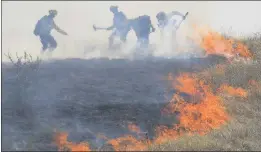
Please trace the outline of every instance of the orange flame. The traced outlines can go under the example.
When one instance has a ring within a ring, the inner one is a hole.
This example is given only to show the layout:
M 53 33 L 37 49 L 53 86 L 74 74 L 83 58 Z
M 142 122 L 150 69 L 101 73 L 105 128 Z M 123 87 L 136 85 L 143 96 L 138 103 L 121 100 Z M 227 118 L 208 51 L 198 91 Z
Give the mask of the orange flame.
M 154 144 L 160 144 L 166 142 L 170 140 L 174 140 L 181 136 L 182 134 L 183 136 L 183 132 L 180 129 L 179 131 L 179 126 L 174 124 L 172 128 L 169 128 L 165 126 L 158 126 L 156 129 L 156 136 L 154 140 L 151 142 Z
M 81 143 L 77 144 L 70 142 L 67 141 L 68 133 L 62 132 L 58 133 L 57 133 L 55 137 L 55 142 L 58 147 L 59 152 L 60 151 L 63 151 L 67 149 L 71 150 L 72 151 L 91 151 L 89 147 L 89 144 L 87 143 Z
M 226 112 L 221 99 L 219 96 L 215 95 L 210 86 L 211 85 L 206 84 L 205 81 L 199 79 L 195 74 L 184 73 L 175 78 L 174 78 L 172 74 L 168 74 L 168 78 L 171 82 L 172 86 L 176 91 L 171 100 L 162 111 L 165 114 L 179 113 L 179 124 L 173 124 L 173 127 L 159 126 L 156 129 L 156 136 L 152 141 L 146 138 L 138 139 L 131 135 L 127 135 L 113 139 L 108 140 L 107 143 L 111 145 L 117 151 L 135 151 L 137 150 L 142 151 L 147 150 L 150 145 L 155 144 L 160 144 L 169 140 L 174 140 L 181 136 L 185 134 L 191 135 L 196 133 L 202 135 L 204 135 L 213 129 L 217 129 L 224 124 L 229 120 L 229 116 Z M 68 133 L 58 133 L 55 140 L 59 150 L 63 150 L 67 148 L 73 151 L 89 151 L 90 149 L 87 143 L 75 144 L 67 141 Z M 231 94 L 243 97 L 247 97 L 247 92 L 240 88 L 235 89 L 225 84 L 220 87 L 219 91 L 225 91 Z M 134 124 L 129 124 L 128 127 L 130 131 L 137 133 L 141 133 L 140 128 Z M 186 100 L 181 96 L 182 92 L 187 94 L 192 97 Z M 194 100 L 197 102 L 192 102 Z
M 109 140 L 108 143 L 112 145 L 115 151 L 135 151 L 140 150 L 138 151 L 143 151 L 147 149 L 149 144 L 149 140 L 148 142 L 145 138 L 145 140 L 139 140 L 132 136 L 128 135 L 114 139 Z
M 139 127 L 134 124 L 130 123 L 129 125 L 128 123 L 128 129 L 132 132 L 139 134 L 141 133 L 141 131 Z
M 166 108 L 165 110 L 170 112 L 179 111 L 180 113 L 180 120 L 179 127 L 184 128 L 185 130 L 190 132 L 204 134 L 213 129 L 217 128 L 223 124 L 228 120 L 228 116 L 224 109 L 221 100 L 218 96 L 214 95 L 209 85 L 204 84 L 204 81 L 200 80 L 194 75 L 182 74 L 176 79 L 180 85 L 176 85 L 175 88 L 180 92 L 184 92 L 192 96 L 192 99 L 200 100 L 200 102 L 196 104 L 185 101 L 178 93 L 173 96 L 175 103 L 171 102 Z
M 231 38 L 227 38 L 219 33 L 211 30 L 209 29 L 208 31 L 206 28 L 202 28 L 195 26 L 194 27 L 195 31 L 193 40 L 205 50 L 206 56 L 212 54 L 222 55 L 230 59 L 235 57 L 238 56 L 245 58 L 251 58 L 253 57 L 251 53 L 247 47 L 243 44 Z
M 218 90 L 218 92 L 225 92 L 229 94 L 229 95 L 241 97 L 246 98 L 248 94 L 247 91 L 241 88 L 233 88 L 233 87 L 226 85 L 228 84 L 223 84 Z

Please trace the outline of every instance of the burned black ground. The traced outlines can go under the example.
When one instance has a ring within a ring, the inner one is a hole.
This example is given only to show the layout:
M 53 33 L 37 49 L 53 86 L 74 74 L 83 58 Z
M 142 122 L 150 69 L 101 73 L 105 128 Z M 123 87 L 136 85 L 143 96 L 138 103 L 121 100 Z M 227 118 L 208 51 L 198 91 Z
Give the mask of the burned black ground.
M 97 138 L 97 133 L 102 133 L 111 138 L 120 136 L 129 133 L 127 126 L 128 122 L 134 123 L 141 127 L 142 131 L 147 132 L 152 138 L 155 127 L 160 124 L 169 124 L 173 123 L 174 119 L 165 118 L 161 116 L 160 110 L 168 101 L 166 90 L 168 86 L 166 79 L 167 75 L 171 72 L 175 75 L 181 72 L 195 72 L 225 61 L 223 57 L 211 56 L 209 58 L 179 59 L 157 59 L 139 60 L 131 61 L 123 59 L 94 59 L 90 60 L 74 59 L 55 60 L 41 63 L 38 70 L 31 72 L 23 73 L 27 78 L 17 80 L 17 71 L 13 66 L 6 63 L 2 63 L 2 144 L 3 150 L 56 150 L 53 140 L 54 130 L 69 132 L 69 140 L 76 142 L 83 141 L 88 141 L 95 148 L 102 146 L 104 141 Z

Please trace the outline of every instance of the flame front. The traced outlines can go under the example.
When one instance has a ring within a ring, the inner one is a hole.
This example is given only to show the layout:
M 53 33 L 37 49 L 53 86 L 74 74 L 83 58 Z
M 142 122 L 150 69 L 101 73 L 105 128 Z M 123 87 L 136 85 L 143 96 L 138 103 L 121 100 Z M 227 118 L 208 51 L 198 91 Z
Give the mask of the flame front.
M 218 92 L 224 92 L 229 94 L 229 95 L 241 97 L 246 98 L 248 94 L 247 93 L 244 89 L 240 88 L 234 88 L 230 86 L 226 85 L 228 84 L 223 84 L 218 90 Z
M 208 132 L 212 129 L 215 129 L 219 127 L 223 124 L 229 119 L 228 115 L 225 111 L 222 101 L 219 97 L 214 94 L 209 85 L 205 84 L 205 82 L 199 79 L 194 75 L 185 73 L 180 75 L 176 80 L 179 85 L 175 85 L 175 89 L 179 91 L 173 96 L 174 100 L 165 107 L 165 111 L 168 111 L 169 113 L 179 111 L 180 113 L 180 121 L 178 127 L 180 128 L 184 128 L 186 132 L 204 134 Z M 197 102 L 185 101 L 179 94 L 180 92 L 184 92 L 190 95 L 192 100 L 197 100 Z
M 204 135 L 209 132 L 213 129 L 217 129 L 228 121 L 229 117 L 227 113 L 220 97 L 214 94 L 214 93 L 208 84 L 201 80 L 194 74 L 182 73 L 176 79 L 170 73 L 168 77 L 176 91 L 169 103 L 162 110 L 164 114 L 171 114 L 179 112 L 179 124 L 173 124 L 173 127 L 171 128 L 164 126 L 158 126 L 156 129 L 156 136 L 154 139 L 150 140 L 146 138 L 138 139 L 131 135 L 125 135 L 125 136 L 113 139 L 110 139 L 106 142 L 111 145 L 115 151 L 132 151 L 137 150 L 142 151 L 146 150 L 151 145 L 156 144 L 160 144 L 169 140 L 174 140 L 181 136 L 185 134 L 190 134 L 188 135 L 197 134 Z M 56 137 L 56 144 L 60 150 L 64 150 L 64 148 L 68 148 L 72 151 L 89 151 L 90 149 L 88 143 L 84 143 L 76 144 L 67 141 L 68 133 L 59 133 Z M 219 91 L 226 91 L 231 94 L 236 96 L 247 97 L 247 92 L 240 88 L 235 89 L 225 84 L 220 87 Z M 134 124 L 129 124 L 128 126 L 129 130 L 138 134 L 141 133 L 140 128 Z M 190 96 L 189 100 L 185 100 L 182 96 L 181 93 L 185 93 Z
M 60 132 L 55 135 L 55 143 L 58 147 L 59 152 L 60 151 L 64 151 L 68 149 L 68 150 L 73 151 L 91 151 L 90 147 L 89 149 L 89 144 L 87 143 L 82 143 L 76 144 L 72 142 L 67 141 L 68 133 L 64 132 Z
M 219 33 L 214 31 L 209 28 L 194 26 L 194 34 L 188 37 L 192 37 L 193 41 L 199 45 L 200 45 L 201 48 L 204 49 L 205 53 L 206 56 L 211 54 L 215 54 L 222 55 L 228 58 L 233 58 L 238 56 L 244 58 L 252 58 L 253 56 L 247 47 L 243 44 L 242 43 L 231 38 L 228 38 Z
M 170 73 L 167 78 L 171 83 L 172 88 L 176 91 L 167 105 L 162 110 L 162 114 L 175 114 L 179 121 L 178 125 L 173 123 L 172 127 L 160 126 L 156 127 L 156 136 L 151 140 L 144 137 L 139 139 L 131 135 L 127 135 L 113 139 L 107 139 L 107 137 L 101 137 L 117 151 L 123 151 L 146 150 L 151 145 L 156 144 L 160 144 L 169 140 L 174 140 L 185 134 L 190 134 L 188 135 L 197 134 L 204 135 L 212 130 L 220 127 L 226 123 L 229 119 L 229 117 L 222 102 L 222 99 L 211 89 L 210 84 L 206 84 L 204 80 L 199 79 L 196 74 L 186 73 L 182 73 L 176 78 Z M 206 31 L 201 29 L 198 29 L 200 39 L 194 39 L 205 51 L 206 55 L 213 54 L 220 54 L 229 58 L 239 56 L 246 58 L 251 58 L 252 55 L 246 46 L 234 40 L 227 38 L 216 32 L 210 30 Z M 75 144 L 67 141 L 68 133 L 57 133 L 55 140 L 59 150 L 68 149 L 72 151 L 89 151 L 90 149 L 88 143 Z M 217 93 L 225 92 L 234 96 L 247 97 L 247 92 L 241 88 L 234 88 L 226 84 L 222 84 L 218 90 Z M 129 131 L 139 134 L 141 133 L 140 128 L 134 124 L 128 124 Z M 224 66 L 219 64 L 217 73 L 224 74 Z M 255 81 L 250 84 L 256 85 Z M 201 73 L 208 76 L 208 73 Z
M 140 140 L 130 135 L 128 135 L 114 139 L 109 140 L 108 143 L 112 145 L 115 151 L 142 151 L 146 150 L 148 146 L 151 143 L 148 140 L 144 139 L 145 140 Z

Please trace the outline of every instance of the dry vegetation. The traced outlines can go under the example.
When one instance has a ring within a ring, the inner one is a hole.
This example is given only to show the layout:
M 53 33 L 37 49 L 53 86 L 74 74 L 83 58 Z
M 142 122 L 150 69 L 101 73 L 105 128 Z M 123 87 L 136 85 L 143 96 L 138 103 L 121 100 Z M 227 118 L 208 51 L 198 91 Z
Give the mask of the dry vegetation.
M 158 150 L 162 151 L 185 150 L 260 150 L 260 142 L 261 136 L 260 131 L 260 99 L 259 99 L 261 80 L 260 73 L 259 50 L 261 47 L 259 34 L 254 37 L 243 40 L 235 40 L 230 37 L 225 37 L 215 32 L 210 32 L 201 40 L 200 45 L 206 52 L 206 54 L 223 54 L 228 57 L 228 62 L 211 67 L 200 72 L 192 73 L 183 73 L 173 76 L 170 72 L 168 79 L 172 85 L 172 89 L 175 90 L 172 98 L 166 106 L 162 109 L 163 115 L 171 115 L 179 119 L 174 125 L 166 126 L 161 125 L 155 128 L 155 135 L 152 140 L 145 137 L 139 139 L 131 135 L 124 136 L 113 139 L 108 139 L 107 143 L 112 146 L 115 151 L 122 150 L 128 151 L 133 150 Z M 60 149 L 67 148 L 71 150 L 91 150 L 87 142 L 77 143 L 67 142 L 67 133 L 63 133 L 56 136 L 56 144 Z M 235 61 L 242 57 L 245 59 L 250 58 L 251 62 L 248 60 Z M 229 54 L 233 54 L 232 59 Z M 137 135 L 140 132 L 136 131 Z
M 230 116 L 230 121 L 219 129 L 213 130 L 209 133 L 203 136 L 197 135 L 180 137 L 176 140 L 170 141 L 160 145 L 152 146 L 150 150 L 180 151 L 181 150 L 217 150 L 228 151 L 233 150 L 242 151 L 240 150 L 249 151 L 260 151 L 261 149 L 261 77 L 261 73 L 260 69 L 261 65 L 261 36 L 258 34 L 253 37 L 240 40 L 245 44 L 246 44 L 254 55 L 254 62 L 246 64 L 241 62 L 237 62 L 230 65 L 223 66 L 222 70 L 220 70 L 220 66 L 215 66 L 206 70 L 206 74 L 202 74 L 201 77 L 211 83 L 213 89 L 218 88 L 221 84 L 225 83 L 235 87 L 241 87 L 245 89 L 249 92 L 249 96 L 247 98 L 243 99 L 223 94 L 224 104 L 228 113 Z
M 253 37 L 241 40 L 245 44 L 247 45 L 253 55 L 254 62 L 248 63 L 238 62 L 234 62 L 228 65 L 226 64 L 211 67 L 197 74 L 200 78 L 206 80 L 214 92 L 218 92 L 218 88 L 224 84 L 237 88 L 239 87 L 247 90 L 248 94 L 247 98 L 242 98 L 229 94 L 221 93 L 218 95 L 222 97 L 229 120 L 223 125 L 218 126 L 217 129 L 213 129 L 207 133 L 201 134 L 191 134 L 193 135 L 186 134 L 178 135 L 177 138 L 169 140 L 166 142 L 160 142 L 160 144 L 152 144 L 144 145 L 144 141 L 139 141 L 130 137 L 123 137 L 137 144 L 128 150 L 137 150 L 137 146 L 141 150 L 148 149 L 154 151 L 158 150 L 162 151 L 199 150 L 256 150 L 261 150 L 261 104 L 261 70 L 260 72 L 261 60 L 261 38 L 258 34 Z M 15 78 L 16 86 L 18 85 L 16 93 L 22 96 L 15 95 L 16 99 L 9 99 L 8 102 L 23 101 L 28 100 L 22 95 L 25 95 L 26 88 L 30 87 L 30 83 L 33 83 L 35 74 L 39 67 L 40 60 L 33 61 L 32 58 L 25 53 L 24 56 L 24 63 L 19 56 L 17 62 L 12 61 L 12 57 L 9 56 L 15 68 L 17 74 Z M 26 144 L 26 149 L 33 150 L 39 149 L 33 145 L 38 142 L 43 142 L 40 138 L 46 138 L 48 135 L 48 143 L 52 139 L 53 131 L 49 130 L 43 130 L 34 137 Z M 56 143 L 56 146 L 65 146 L 60 144 L 67 143 L 66 149 L 77 150 L 90 150 L 89 145 L 83 143 L 77 144 L 72 142 L 68 142 L 67 139 L 66 134 L 60 135 L 60 143 Z M 31 109 L 24 107 L 27 103 L 24 103 L 19 106 L 20 110 L 25 109 Z M 117 145 L 118 140 L 110 140 L 109 143 Z M 137 131 L 138 129 L 134 125 L 132 129 Z M 21 112 L 16 116 L 21 118 Z M 173 133 L 169 135 L 176 135 L 177 132 Z M 193 126 L 189 127 L 184 129 L 191 129 Z M 7 113 L 11 111 L 3 110 Z M 26 111 L 27 115 L 31 114 Z M 107 149 L 105 144 L 105 151 Z

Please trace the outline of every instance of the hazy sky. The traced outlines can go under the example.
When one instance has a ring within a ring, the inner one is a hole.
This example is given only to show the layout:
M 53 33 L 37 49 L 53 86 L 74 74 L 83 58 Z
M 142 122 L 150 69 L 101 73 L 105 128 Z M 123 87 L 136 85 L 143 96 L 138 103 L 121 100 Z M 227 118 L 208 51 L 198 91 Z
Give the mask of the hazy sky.
M 19 51 L 25 48 L 31 52 L 38 52 L 41 46 L 38 37 L 34 36 L 33 33 L 34 27 L 38 19 L 47 14 L 49 9 L 54 9 L 58 10 L 58 15 L 55 19 L 56 23 L 63 29 L 68 32 L 69 36 L 65 37 L 53 31 L 53 34 L 57 40 L 60 48 L 73 48 L 75 49 L 85 43 L 107 43 L 107 38 L 110 33 L 106 31 L 93 32 L 92 25 L 95 24 L 101 26 L 109 26 L 112 22 L 112 13 L 109 12 L 109 6 L 113 4 L 118 5 L 120 10 L 124 11 L 128 18 L 131 18 L 146 14 L 151 16 L 154 24 L 156 24 L 156 20 L 155 15 L 160 11 L 164 11 L 168 12 L 175 10 L 185 13 L 188 11 L 190 13 L 188 18 L 182 26 L 184 28 L 191 23 L 195 23 L 199 24 L 208 25 L 216 30 L 220 30 L 223 27 L 226 31 L 231 27 L 236 34 L 241 33 L 250 34 L 261 30 L 261 22 L 258 15 L 261 14 L 261 1 L 218 1 L 214 2 L 204 1 L 183 1 L 172 1 L 132 1 L 125 2 L 121 1 L 114 2 L 106 1 L 102 2 L 88 1 L 59 1 L 54 2 L 50 1 L 34 2 L 13 2 L 4 1 L 2 4 L 2 24 L 3 52 L 12 51 Z

